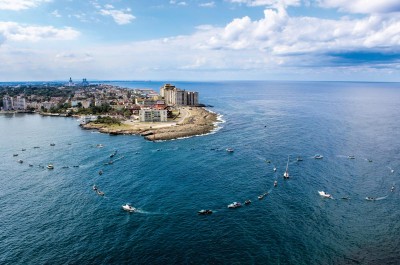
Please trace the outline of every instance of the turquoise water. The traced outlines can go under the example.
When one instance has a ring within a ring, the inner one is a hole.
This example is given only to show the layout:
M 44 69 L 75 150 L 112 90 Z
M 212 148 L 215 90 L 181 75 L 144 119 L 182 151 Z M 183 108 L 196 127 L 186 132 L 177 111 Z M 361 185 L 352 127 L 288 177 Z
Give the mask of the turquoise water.
M 211 110 L 222 115 L 223 122 L 216 133 L 205 136 L 162 142 L 149 142 L 138 136 L 111 136 L 81 129 L 75 119 L 24 114 L 14 115 L 0 115 L 0 264 L 330 264 L 398 264 L 400 260 L 399 190 L 400 132 L 400 92 L 398 83 L 286 82 L 172 82 L 179 87 L 200 92 L 200 102 L 214 106 Z M 112 82 L 121 86 L 159 89 L 163 82 Z M 235 201 L 243 202 L 251 198 L 252 204 L 236 209 L 228 209 L 227 205 Z M 120 206 L 129 202 L 140 210 L 135 213 L 124 212 Z M 288 155 L 291 178 L 285 182 L 282 178 Z M 332 194 L 333 199 L 323 199 L 317 194 L 320 189 Z M 197 216 L 199 209 L 212 209 L 214 213 L 208 216 Z M 91 189 L 94 183 L 106 194 L 102 198 Z M 117 160 L 111 165 L 106 165 L 115 149 Z M 322 160 L 312 159 L 316 153 L 325 156 Z M 270 192 L 263 200 L 258 200 L 257 195 Z M 380 198 L 375 201 L 365 201 L 366 196 Z M 50 163 L 54 164 L 54 171 L 44 168 Z M 233 153 L 225 152 L 228 147 L 235 148 Z M 296 162 L 296 156 L 302 156 L 303 162 Z M 273 188 L 273 181 L 278 179 L 278 187 Z M 354 155 L 356 159 L 348 159 L 347 155 Z M 396 188 L 393 192 L 389 191 L 394 183 Z

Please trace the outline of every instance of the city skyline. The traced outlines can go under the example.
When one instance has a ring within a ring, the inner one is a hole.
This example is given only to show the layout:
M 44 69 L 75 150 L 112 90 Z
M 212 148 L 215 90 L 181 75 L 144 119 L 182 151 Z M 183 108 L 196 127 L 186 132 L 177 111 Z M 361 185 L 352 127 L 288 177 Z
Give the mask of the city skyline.
M 0 57 L 2 61 L 0 72 L 0 81 L 24 81 L 65 80 L 72 75 L 77 80 L 84 77 L 90 80 L 219 80 L 309 80 L 358 81 L 400 81 L 400 3 L 393 0 L 372 1 L 360 0 L 353 1 L 331 0 L 235 0 L 213 1 L 208 0 L 164 1 L 159 0 L 141 1 L 106 0 L 79 1 L 75 0 L 0 0 Z

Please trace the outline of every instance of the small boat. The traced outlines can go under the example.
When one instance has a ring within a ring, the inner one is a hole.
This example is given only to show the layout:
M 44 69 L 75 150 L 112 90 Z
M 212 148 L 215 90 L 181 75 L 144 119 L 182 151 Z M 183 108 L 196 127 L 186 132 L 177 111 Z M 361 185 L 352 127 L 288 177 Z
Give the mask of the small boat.
M 63 169 L 69 168 L 69 166 L 62 166 Z
M 270 163 L 272 162 L 269 160 L 264 161 L 269 164 Z
M 276 166 L 275 168 L 274 166 L 273 171 L 276 172 L 277 170 Z
M 18 156 L 18 154 L 13 154 L 14 157 Z
M 345 197 L 340 198 L 343 200 L 349 200 L 351 198 L 349 196 L 345 196 Z
M 20 160 L 17 161 L 17 162 L 22 164 L 23 162 L 24 161 L 20 159 Z
M 264 197 L 264 195 L 259 195 L 258 198 L 260 200 L 262 200 Z
M 392 184 L 391 191 L 392 192 L 394 192 L 395 188 L 394 184 L 393 186 Z
M 47 165 L 47 169 L 54 169 L 54 166 L 52 164 L 48 164 L 50 165 Z
M 286 170 L 284 174 L 283 175 L 284 179 L 288 179 L 289 177 L 288 167 L 289 163 L 289 155 L 288 158 Z
M 92 188 L 94 191 L 97 191 L 98 189 L 96 185 L 93 185 Z
M 100 175 L 104 174 L 103 173 L 103 171 L 101 170 L 97 173 Z
M 197 214 L 202 215 L 208 215 L 213 213 L 212 210 L 207 209 L 203 209 L 197 212 L 199 213 Z
M 79 166 L 80 165 L 75 165 L 72 167 L 78 168 Z
M 50 146 L 55 146 L 55 144 L 53 143 L 51 143 Z
M 23 148 L 22 150 L 21 148 L 21 151 L 25 151 L 27 150 Z
M 105 195 L 104 192 L 103 192 L 98 189 L 96 191 L 99 196 L 104 196 Z
M 277 187 L 278 183 L 276 179 L 274 182 L 274 187 Z
M 114 157 L 116 155 L 118 151 L 116 149 L 110 156 L 110 158 Z
M 394 171 L 395 170 L 391 169 L 391 173 L 394 173 Z
M 373 197 L 366 197 L 365 199 L 369 201 L 374 201 L 377 199 Z
M 349 154 L 348 159 L 355 159 L 355 156 L 354 155 L 350 155 Z
M 137 209 L 133 207 L 129 204 L 124 204 L 126 205 L 122 205 L 123 210 L 130 212 L 135 212 Z
M 33 147 L 34 149 L 41 148 L 39 146 L 35 146 Z
M 332 198 L 332 196 L 330 194 L 326 193 L 323 191 L 318 191 L 319 195 L 325 198 Z
M 230 204 L 226 207 L 231 208 L 237 208 L 242 206 L 241 203 L 237 202 L 234 202 Z
M 317 153 L 314 157 L 314 159 L 323 159 L 323 156 L 318 154 Z
M 247 200 L 243 203 L 246 205 L 247 205 L 251 204 L 251 200 Z
M 373 160 L 369 159 L 368 160 L 367 158 L 368 162 L 373 162 Z
M 99 148 L 103 148 L 103 145 L 101 144 L 97 144 L 96 147 Z
M 234 152 L 234 149 L 232 148 L 228 148 L 225 150 L 229 153 L 230 153 Z
M 31 164 L 29 164 L 29 167 L 33 167 L 33 165 Z
M 298 162 L 303 161 L 303 158 L 299 156 L 298 158 L 297 156 L 297 160 Z

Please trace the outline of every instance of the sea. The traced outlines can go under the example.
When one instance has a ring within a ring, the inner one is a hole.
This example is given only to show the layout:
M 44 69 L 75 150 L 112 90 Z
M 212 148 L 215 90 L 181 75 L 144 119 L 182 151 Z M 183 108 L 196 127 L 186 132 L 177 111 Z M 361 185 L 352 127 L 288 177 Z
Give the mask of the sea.
M 115 136 L 81 129 L 75 117 L 43 117 L 37 114 L 0 114 L 0 264 L 329 264 L 400 264 L 400 83 L 250 81 L 208 82 L 175 82 L 171 83 L 182 89 L 199 92 L 199 99 L 209 110 L 219 114 L 218 129 L 207 135 L 160 142 L 147 141 L 142 136 L 128 135 Z M 143 81 L 107 81 L 106 83 L 128 88 L 151 88 L 158 91 L 165 82 Z M 138 210 L 130 214 L 121 208 L 128 202 Z M 241 202 L 243 207 L 232 209 L 226 207 L 233 202 Z M 197 215 L 202 208 L 214 211 L 209 215 Z M 92 189 L 94 184 L 105 194 L 101 197 Z M 331 198 L 320 197 L 319 190 L 331 194 Z M 288 180 L 282 178 L 287 167 L 290 175 Z M 245 205 L 244 200 L 252 200 L 251 204 Z M 315 160 L 317 153 L 324 158 Z M 54 165 L 54 169 L 47 169 L 48 164 Z M 231 147 L 235 152 L 226 152 Z

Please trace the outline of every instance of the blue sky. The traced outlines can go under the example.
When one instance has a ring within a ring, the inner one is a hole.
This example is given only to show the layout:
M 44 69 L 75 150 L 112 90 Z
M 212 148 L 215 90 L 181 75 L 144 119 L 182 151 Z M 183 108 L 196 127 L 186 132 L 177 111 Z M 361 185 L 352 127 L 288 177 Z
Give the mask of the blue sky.
M 0 81 L 67 80 L 70 76 L 74 79 L 103 80 L 319 80 L 390 81 L 400 81 L 400 1 L 392 0 L 194 0 L 0 0 Z

